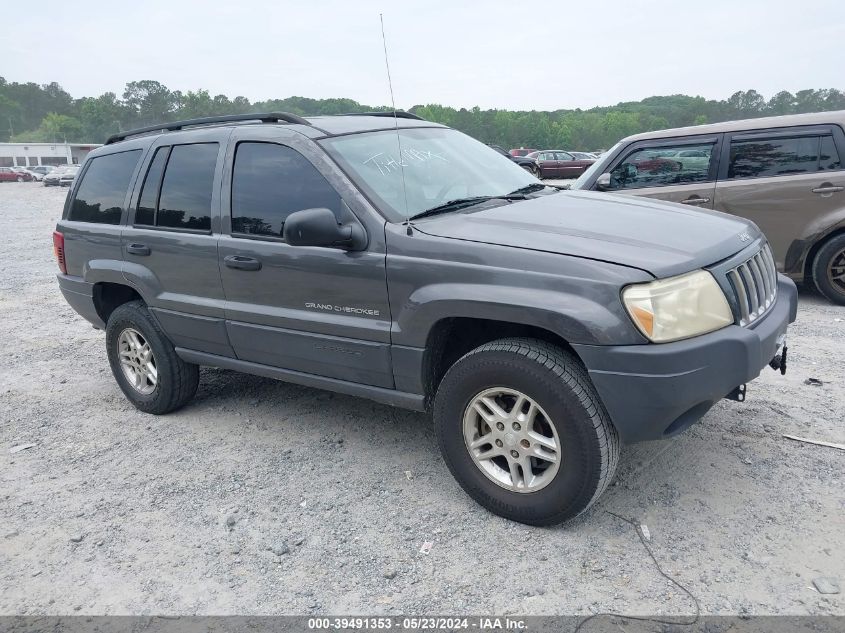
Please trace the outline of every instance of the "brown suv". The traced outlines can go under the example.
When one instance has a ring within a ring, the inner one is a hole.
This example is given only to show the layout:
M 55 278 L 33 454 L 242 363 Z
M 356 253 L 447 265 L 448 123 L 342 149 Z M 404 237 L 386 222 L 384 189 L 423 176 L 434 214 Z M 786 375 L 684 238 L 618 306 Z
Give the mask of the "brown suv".
M 845 173 L 842 162 L 845 151 L 845 111 L 753 119 L 651 132 L 625 138 L 606 153 L 573 185 L 573 189 L 608 191 L 652 197 L 705 209 L 715 209 L 747 218 L 755 222 L 769 239 L 779 269 L 798 281 L 813 280 L 820 291 L 832 301 L 845 305 Z

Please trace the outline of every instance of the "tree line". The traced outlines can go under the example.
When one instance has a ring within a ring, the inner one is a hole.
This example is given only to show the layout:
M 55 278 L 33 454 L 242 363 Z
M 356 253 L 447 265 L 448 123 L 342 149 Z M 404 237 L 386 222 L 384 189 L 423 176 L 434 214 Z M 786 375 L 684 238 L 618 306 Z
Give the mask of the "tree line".
M 845 93 L 837 89 L 806 89 L 793 93 L 782 91 L 767 99 L 754 89 L 736 92 L 725 100 L 710 100 L 697 96 L 678 95 L 660 96 L 584 110 L 524 111 L 473 108 L 459 109 L 438 104 L 414 105 L 410 111 L 428 120 L 449 125 L 485 142 L 505 147 L 558 148 L 577 150 L 606 149 L 623 137 L 646 131 L 753 117 L 845 109 Z M 282 111 L 302 115 L 325 115 L 372 111 L 388 111 L 390 107 L 365 105 L 346 98 L 314 99 L 299 97 L 253 102 L 242 96 L 211 95 L 207 90 L 173 91 L 155 80 L 130 81 L 121 96 L 109 91 L 97 97 L 74 98 L 57 83 L 42 84 L 9 82 L 0 76 L 0 141 L 33 142 L 102 142 L 112 133 L 163 122 L 216 115 L 256 112 Z

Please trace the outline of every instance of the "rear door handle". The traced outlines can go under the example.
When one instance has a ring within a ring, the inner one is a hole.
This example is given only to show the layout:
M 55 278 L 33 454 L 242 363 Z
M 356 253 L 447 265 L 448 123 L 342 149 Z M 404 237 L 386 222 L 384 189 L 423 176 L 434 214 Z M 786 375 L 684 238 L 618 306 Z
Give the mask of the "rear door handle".
M 147 256 L 151 254 L 151 249 L 147 246 L 143 244 L 136 243 L 132 243 L 127 245 L 126 249 L 128 253 L 141 256 Z
M 681 201 L 681 204 L 694 205 L 699 205 L 706 204 L 710 202 L 710 197 L 691 197 Z
M 256 271 L 261 269 L 261 262 L 257 259 L 239 255 L 229 255 L 224 258 L 225 265 L 230 268 L 249 271 Z
M 824 185 L 817 188 L 812 189 L 812 192 L 818 194 L 823 194 L 821 195 L 836 193 L 845 190 L 845 187 L 841 186 Z

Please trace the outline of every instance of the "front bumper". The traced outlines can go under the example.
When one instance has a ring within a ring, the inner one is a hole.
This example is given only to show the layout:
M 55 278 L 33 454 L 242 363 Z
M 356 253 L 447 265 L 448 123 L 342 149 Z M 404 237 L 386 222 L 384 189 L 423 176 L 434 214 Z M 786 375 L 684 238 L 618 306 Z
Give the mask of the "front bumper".
M 715 332 L 686 340 L 663 344 L 615 346 L 572 345 L 587 367 L 591 378 L 623 442 L 629 443 L 664 438 L 679 433 L 701 418 L 712 406 L 738 386 L 756 378 L 776 354 L 785 336 L 788 324 L 795 320 L 797 312 L 797 290 L 795 284 L 783 275 L 778 275 L 778 295 L 775 305 L 751 327 L 729 326 Z

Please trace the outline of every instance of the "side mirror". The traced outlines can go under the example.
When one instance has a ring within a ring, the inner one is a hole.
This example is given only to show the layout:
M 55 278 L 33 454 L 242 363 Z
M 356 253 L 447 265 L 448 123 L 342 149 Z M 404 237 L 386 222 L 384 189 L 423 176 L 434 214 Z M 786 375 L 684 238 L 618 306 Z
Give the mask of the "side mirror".
M 283 237 L 286 243 L 296 246 L 319 246 L 339 248 L 346 250 L 362 250 L 366 247 L 367 241 L 366 233 L 361 225 L 356 222 L 340 224 L 331 210 L 327 208 L 313 208 L 293 212 L 286 218 L 283 229 Z
M 608 171 L 600 175 L 596 180 L 595 184 L 595 188 L 600 191 L 604 191 L 611 188 L 611 175 Z

